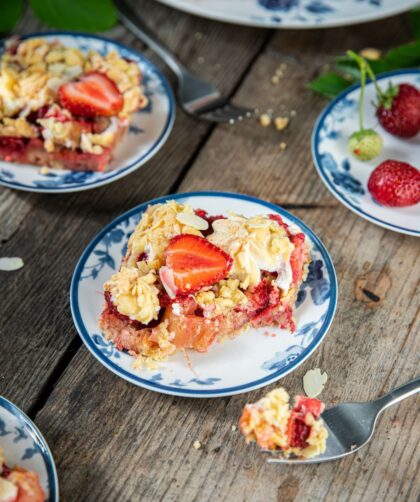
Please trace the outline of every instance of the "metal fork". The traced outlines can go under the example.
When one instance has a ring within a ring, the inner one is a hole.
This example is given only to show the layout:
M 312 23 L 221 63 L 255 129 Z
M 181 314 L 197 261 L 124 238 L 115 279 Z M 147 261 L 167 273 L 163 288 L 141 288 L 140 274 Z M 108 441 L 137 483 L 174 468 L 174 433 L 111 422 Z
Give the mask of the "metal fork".
M 378 417 L 388 407 L 398 403 L 402 400 L 420 392 L 420 376 L 383 396 L 375 400 L 362 403 L 344 403 L 323 411 L 322 418 L 328 430 L 327 448 L 325 453 L 317 457 L 307 459 L 279 457 L 266 459 L 268 463 L 299 464 L 320 463 L 339 459 L 355 452 L 367 444 L 372 437 Z
M 227 122 L 232 124 L 246 117 L 249 117 L 256 111 L 253 109 L 238 107 L 230 103 L 229 99 L 221 95 L 217 88 L 207 81 L 189 72 L 171 52 L 159 42 L 158 42 L 154 36 L 142 23 L 132 8 L 128 6 L 124 0 L 115 0 L 120 20 L 132 33 L 143 41 L 163 59 L 176 75 L 178 80 L 178 97 L 180 105 L 187 113 L 201 119 L 213 122 L 222 123 Z

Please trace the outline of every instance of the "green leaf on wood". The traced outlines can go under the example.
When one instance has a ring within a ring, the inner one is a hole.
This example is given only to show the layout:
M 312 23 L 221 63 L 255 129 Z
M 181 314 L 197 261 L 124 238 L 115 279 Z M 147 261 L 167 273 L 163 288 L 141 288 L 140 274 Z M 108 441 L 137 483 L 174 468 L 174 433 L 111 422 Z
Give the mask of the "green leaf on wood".
M 117 20 L 116 10 L 112 0 L 30 0 L 30 4 L 34 12 L 40 20 L 49 26 L 60 29 L 71 30 L 95 32 L 108 30 L 114 26 Z
M 23 7 L 23 0 L 0 0 L 0 34 L 8 34 L 12 30 L 19 19 L 22 13 Z
M 345 89 L 354 82 L 354 79 L 347 79 L 336 73 L 331 72 L 322 75 L 317 78 L 309 83 L 309 88 L 314 91 L 324 96 L 331 98 L 335 96 Z

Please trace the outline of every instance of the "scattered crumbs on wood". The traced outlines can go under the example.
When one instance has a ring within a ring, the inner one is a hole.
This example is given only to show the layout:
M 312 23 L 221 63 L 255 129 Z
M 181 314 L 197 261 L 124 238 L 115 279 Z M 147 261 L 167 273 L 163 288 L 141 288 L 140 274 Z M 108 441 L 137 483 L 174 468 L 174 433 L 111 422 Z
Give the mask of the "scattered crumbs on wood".
M 269 114 L 267 113 L 263 113 L 259 118 L 260 125 L 263 127 L 268 127 L 271 123 L 271 118 Z
M 291 110 L 290 115 L 291 117 L 295 117 L 297 114 L 296 110 L 292 109 L 294 110 Z
M 354 443 L 352 445 L 351 443 L 350 450 L 352 451 L 358 446 L 356 445 L 358 444 Z
M 238 429 L 237 428 L 236 425 L 232 425 L 231 427 L 231 431 L 234 432 Z
M 287 117 L 276 117 L 274 120 L 274 124 L 276 129 L 280 131 L 286 129 L 289 123 L 289 118 Z
M 401 425 L 401 421 L 396 417 L 393 417 L 391 421 L 391 427 L 394 429 L 400 426 Z
M 194 441 L 193 445 L 194 449 L 198 450 L 198 449 L 202 448 L 202 445 L 200 441 L 199 440 L 195 440 L 197 441 Z
M 284 151 L 287 147 L 287 144 L 285 142 L 281 142 L 279 145 L 279 147 L 280 151 Z
M 198 64 L 204 64 L 205 60 L 205 58 L 201 56 L 197 58 L 197 60 Z
M 198 41 L 202 39 L 203 38 L 203 34 L 201 32 L 197 32 L 194 34 L 194 38 Z
M 359 54 L 363 57 L 370 60 L 376 60 L 380 59 L 382 54 L 380 50 L 375 48 L 369 47 L 362 49 Z

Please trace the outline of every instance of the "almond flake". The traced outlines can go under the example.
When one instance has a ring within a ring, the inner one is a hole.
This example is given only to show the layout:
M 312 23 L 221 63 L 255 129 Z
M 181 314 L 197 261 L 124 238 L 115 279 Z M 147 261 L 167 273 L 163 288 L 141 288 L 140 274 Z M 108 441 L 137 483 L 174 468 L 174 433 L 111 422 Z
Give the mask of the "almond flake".
M 207 230 L 209 226 L 208 222 L 204 219 L 192 213 L 178 213 L 176 217 L 176 218 L 179 222 L 183 224 L 194 228 L 198 230 Z
M 3 271 L 13 271 L 18 270 L 24 266 L 24 263 L 22 259 L 18 257 L 4 257 L 0 258 L 0 270 Z
M 328 376 L 326 372 L 322 373 L 318 367 L 314 369 L 310 370 L 304 375 L 303 380 L 303 387 L 305 392 L 308 397 L 313 398 L 319 395 L 322 391 L 324 387 L 327 380 Z

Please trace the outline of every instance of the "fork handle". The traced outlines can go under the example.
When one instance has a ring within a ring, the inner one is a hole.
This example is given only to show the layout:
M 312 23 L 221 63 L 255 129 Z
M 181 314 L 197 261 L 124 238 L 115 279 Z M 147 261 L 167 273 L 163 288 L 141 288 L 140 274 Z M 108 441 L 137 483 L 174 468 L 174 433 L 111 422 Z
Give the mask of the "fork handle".
M 113 0 L 117 8 L 120 21 L 125 25 L 128 30 L 144 42 L 163 59 L 177 76 L 182 79 L 183 75 L 188 72 L 186 69 L 175 56 L 172 52 L 167 49 L 164 45 L 159 42 L 148 28 L 140 20 L 136 12 L 123 0 Z
M 420 377 L 418 377 L 413 380 L 393 390 L 387 394 L 378 399 L 377 401 L 380 407 L 380 412 L 392 405 L 396 404 L 402 400 L 411 396 L 412 396 L 420 391 Z

